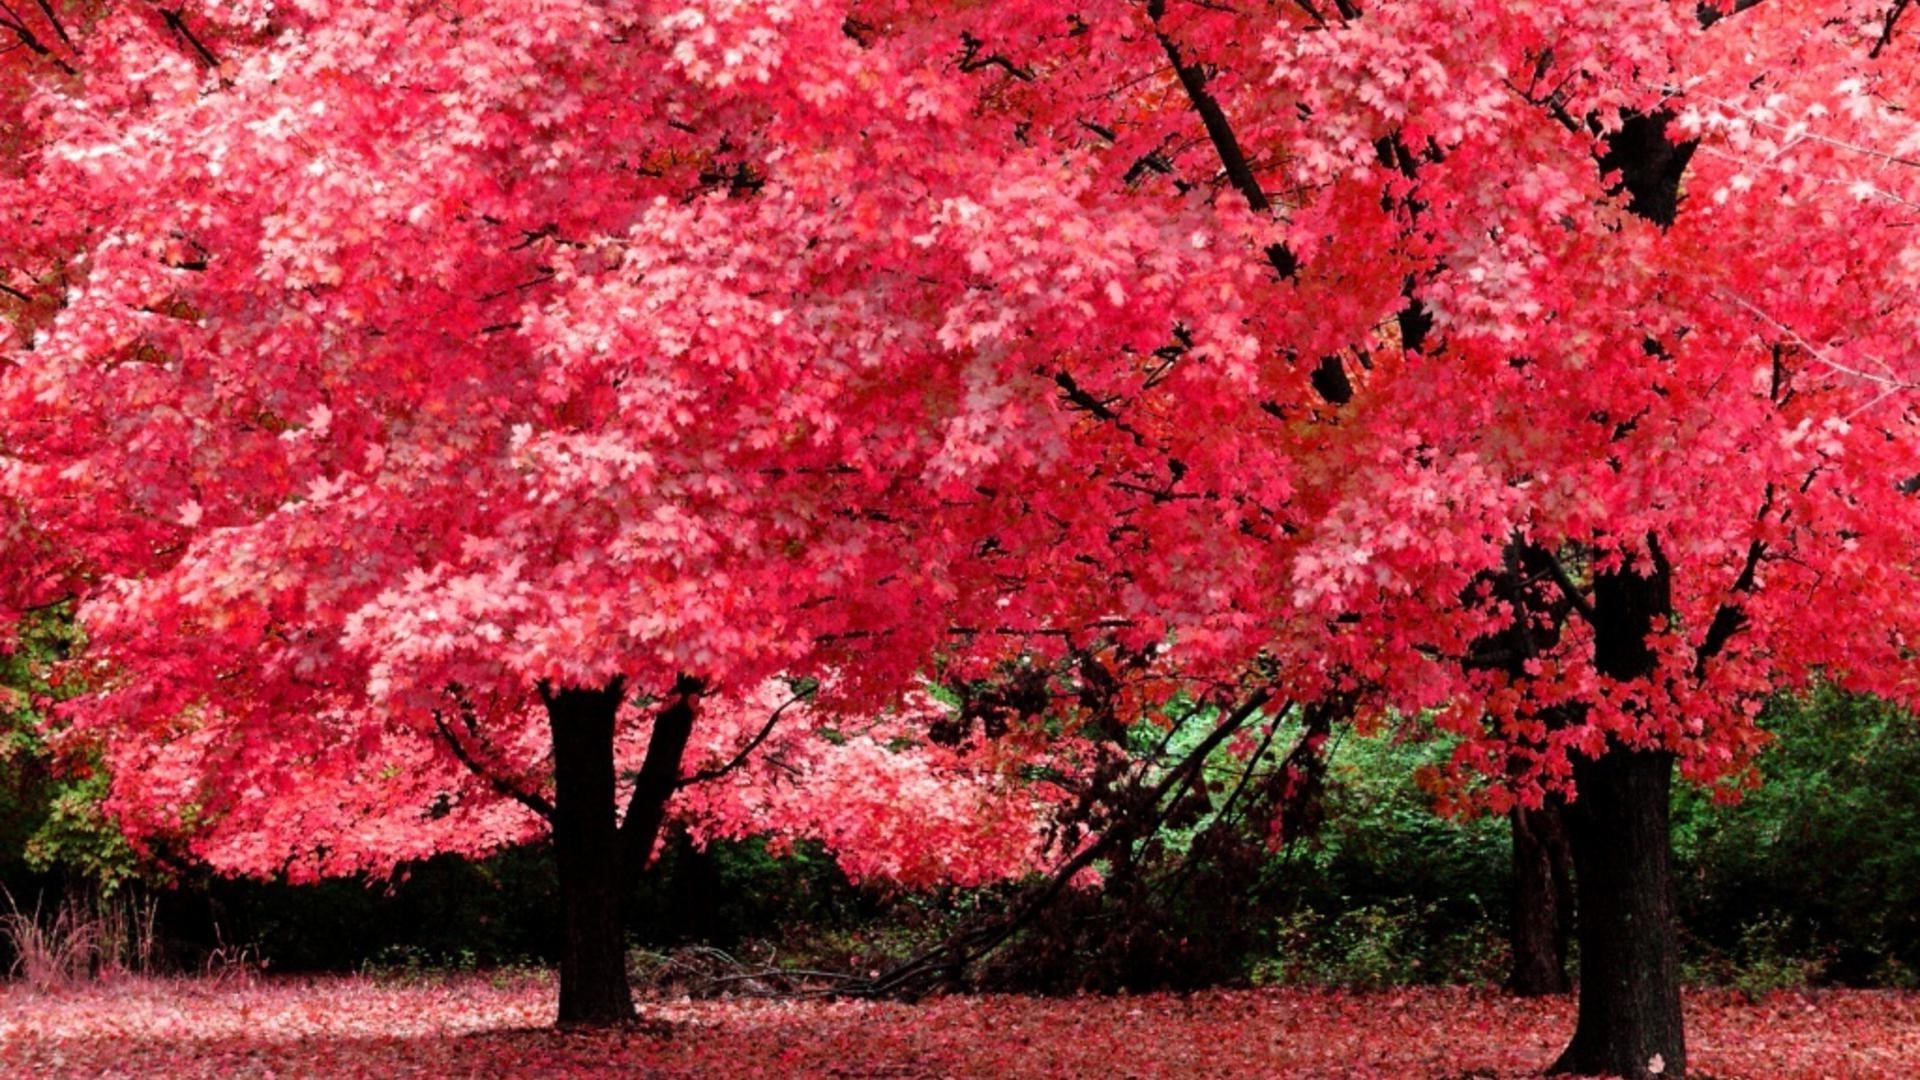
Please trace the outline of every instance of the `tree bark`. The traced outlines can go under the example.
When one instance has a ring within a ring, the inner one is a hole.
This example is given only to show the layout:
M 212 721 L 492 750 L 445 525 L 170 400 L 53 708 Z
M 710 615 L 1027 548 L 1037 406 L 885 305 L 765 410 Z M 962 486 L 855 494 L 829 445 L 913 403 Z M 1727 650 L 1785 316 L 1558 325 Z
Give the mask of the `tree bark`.
M 1573 988 L 1566 967 L 1568 947 L 1573 927 L 1572 856 L 1563 823 L 1563 808 L 1557 801 L 1550 801 L 1536 811 L 1517 807 L 1510 814 L 1513 850 L 1514 895 L 1510 931 L 1513 965 L 1508 981 L 1509 992 L 1526 997 L 1565 994 Z
M 1668 753 L 1613 748 L 1597 760 L 1576 759 L 1574 771 L 1578 797 L 1566 812 L 1575 865 L 1579 911 L 1580 976 L 1577 1026 L 1573 1039 L 1553 1067 L 1554 1072 L 1648 1078 L 1684 1077 L 1686 1062 L 1670 879 L 1670 792 L 1674 758 Z
M 622 864 L 620 885 L 623 895 L 630 895 L 637 889 L 664 822 L 668 801 L 681 784 L 682 765 L 696 715 L 697 704 L 706 687 L 704 680 L 683 674 L 677 677 L 672 692 L 656 714 L 647 751 L 635 781 L 619 831 Z
M 1632 748 L 1612 742 L 1595 760 L 1573 755 L 1575 795 L 1564 814 L 1574 857 L 1580 953 L 1579 1003 L 1575 1035 L 1551 1071 L 1639 1078 L 1684 1076 L 1686 1065 L 1670 867 L 1670 798 L 1674 758 L 1670 752 Z M 1647 557 L 1636 557 L 1617 570 L 1595 574 L 1593 589 L 1594 665 L 1601 675 L 1624 682 L 1654 673 L 1659 661 L 1647 641 L 1657 621 L 1671 617 L 1670 570 L 1656 539 L 1649 537 Z
M 552 732 L 555 785 L 553 835 L 561 893 L 562 929 L 558 1022 L 562 1025 L 610 1025 L 631 1022 L 636 1016 L 626 971 L 624 929 L 621 917 L 621 848 L 616 821 L 613 739 L 616 714 L 624 696 L 623 682 L 617 679 L 601 690 L 542 690 Z

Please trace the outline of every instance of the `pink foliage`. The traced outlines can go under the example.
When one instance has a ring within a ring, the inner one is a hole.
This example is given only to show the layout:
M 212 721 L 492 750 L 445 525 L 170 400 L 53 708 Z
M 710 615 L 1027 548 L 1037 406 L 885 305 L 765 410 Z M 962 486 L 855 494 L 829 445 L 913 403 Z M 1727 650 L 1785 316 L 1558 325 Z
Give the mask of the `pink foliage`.
M 1443 796 L 1475 783 L 1496 808 L 1567 786 L 1570 752 L 1663 747 L 1699 782 L 1746 782 L 1762 695 L 1819 678 L 1913 702 L 1916 581 L 1915 327 L 1920 324 L 1920 62 L 1884 1 L 1773 0 L 1703 28 L 1692 4 L 1579 2 L 1351 4 L 776 2 L 244 3 L 184 11 L 102 0 L 59 27 L 31 12 L 3 64 L 7 215 L 0 487 L 21 569 L 2 597 L 83 581 L 92 691 L 69 708 L 77 733 L 116 742 L 116 808 L 138 829 L 229 823 L 203 853 L 241 869 L 330 872 L 521 839 L 531 824 L 430 740 L 437 720 L 470 709 L 486 755 L 531 777 L 540 763 L 535 686 L 631 682 L 648 695 L 693 672 L 743 703 L 776 678 L 836 673 L 807 728 L 886 724 L 936 660 L 956 679 L 1105 643 L 1222 684 L 1261 670 L 1291 699 L 1353 694 L 1363 718 L 1422 717 L 1462 739 Z M 861 873 L 998 872 L 1030 832 L 1012 769 L 867 738 L 788 745 L 795 784 L 752 769 L 698 798 L 703 830 L 826 834 Z M 1528 612 L 1492 594 L 1516 544 L 1566 560 L 1567 593 L 1622 566 L 1668 566 L 1673 596 L 1644 675 L 1604 677 L 1591 661 L 1594 633 L 1538 574 Z M 1605 153 L 1625 123 L 1659 117 L 1693 149 L 1670 228 L 1649 219 Z M 921 815 L 945 834 L 908 840 L 886 807 L 969 804 L 987 790 L 1018 792 L 986 812 Z M 1477 644 L 1522 629 L 1546 640 L 1521 670 L 1470 661 Z
M 450 1076 L 483 1075 L 717 1077 L 721 1076 L 1078 1077 L 1120 1076 L 1422 1078 L 1535 1076 L 1550 1061 L 1573 1007 L 1569 1000 L 1528 1001 L 1477 991 L 1420 989 L 1375 993 L 1286 990 L 1108 998 L 945 997 L 918 1004 L 741 1000 L 653 1003 L 647 1012 L 669 1030 L 570 1032 L 541 1028 L 553 1010 L 550 985 L 474 978 L 399 987 L 352 979 L 274 980 L 242 988 L 187 982 L 133 983 L 44 998 L 0 986 L 0 1069 L 17 1076 Z M 1751 1003 L 1731 994 L 1703 993 L 1691 997 L 1695 1068 L 1720 1080 L 1896 1080 L 1920 1072 L 1920 1008 L 1911 994 L 1835 992 L 1773 996 Z

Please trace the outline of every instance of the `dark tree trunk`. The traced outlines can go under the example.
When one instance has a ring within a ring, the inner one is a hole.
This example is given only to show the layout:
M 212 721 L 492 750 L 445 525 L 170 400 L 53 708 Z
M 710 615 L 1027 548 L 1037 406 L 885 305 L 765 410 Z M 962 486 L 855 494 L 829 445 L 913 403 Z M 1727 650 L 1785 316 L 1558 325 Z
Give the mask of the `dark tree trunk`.
M 621 914 L 621 848 L 616 818 L 613 740 L 616 714 L 623 697 L 623 684 L 617 679 L 603 690 L 542 690 L 552 731 L 555 786 L 553 833 L 561 893 L 562 931 L 558 1022 L 563 1025 L 609 1025 L 633 1021 L 635 1012 L 625 966 L 625 940 Z
M 1674 758 L 1666 753 L 1615 748 L 1596 760 L 1575 759 L 1576 800 L 1566 811 L 1575 864 L 1579 909 L 1580 979 L 1577 1027 L 1573 1039 L 1553 1068 L 1555 1072 L 1669 1078 L 1685 1075 L 1685 1051 L 1670 880 L 1670 792 Z
M 646 755 L 635 781 L 619 832 L 622 864 L 621 890 L 628 896 L 637 888 L 664 823 L 668 801 L 681 784 L 681 768 L 696 715 L 696 705 L 707 687 L 702 679 L 683 675 L 677 677 L 671 694 L 655 715 Z
M 1578 1015 L 1575 1035 L 1552 1071 L 1642 1078 L 1684 1076 L 1685 1053 L 1670 870 L 1670 797 L 1674 759 L 1670 753 L 1609 745 L 1597 760 L 1573 755 L 1575 798 L 1564 810 L 1575 866 L 1580 966 Z M 1648 556 L 1594 577 L 1592 610 L 1595 667 L 1602 676 L 1624 681 L 1652 674 L 1658 662 L 1647 640 L 1657 620 L 1671 617 L 1670 570 L 1655 538 L 1648 537 Z
M 1551 800 L 1537 810 L 1515 808 L 1511 814 L 1515 895 L 1512 909 L 1510 938 L 1514 964 L 1508 980 L 1508 991 L 1521 996 L 1563 995 L 1573 988 L 1566 968 L 1568 945 L 1573 926 L 1572 855 L 1563 824 L 1562 806 Z

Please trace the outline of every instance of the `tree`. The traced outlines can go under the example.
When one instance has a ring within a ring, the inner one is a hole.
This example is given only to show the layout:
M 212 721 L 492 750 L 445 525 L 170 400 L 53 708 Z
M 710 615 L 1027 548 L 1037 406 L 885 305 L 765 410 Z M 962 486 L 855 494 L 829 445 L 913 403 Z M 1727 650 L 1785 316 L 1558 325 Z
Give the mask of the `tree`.
M 1083 426 L 1075 433 L 1087 480 L 1037 528 L 1025 505 L 1005 505 L 993 548 L 1039 620 L 1105 603 L 1124 642 L 1164 642 L 1201 664 L 1263 651 L 1297 696 L 1344 688 L 1362 694 L 1360 714 L 1424 715 L 1465 740 L 1435 792 L 1505 811 L 1565 796 L 1582 917 L 1581 1011 L 1562 1071 L 1674 1075 L 1686 1069 L 1668 891 L 1667 793 L 1673 770 L 1735 796 L 1764 737 L 1752 721 L 1767 690 L 1832 674 L 1854 688 L 1911 697 L 1912 353 L 1898 327 L 1912 317 L 1912 45 L 1897 29 L 1902 6 L 1833 12 L 1775 3 L 1729 17 L 1666 4 L 1532 9 L 1518 20 L 1460 4 L 1300 13 L 1250 26 L 1230 12 L 1146 3 L 1099 57 L 1128 57 L 1150 96 L 1087 91 L 1139 84 L 1087 75 L 1072 45 L 1023 48 L 1017 27 L 976 28 L 962 54 L 997 76 L 1021 143 L 1061 155 L 1076 137 L 1123 182 L 1085 197 L 1118 220 L 1160 195 L 1164 236 L 1180 237 L 1198 200 L 1208 224 L 1245 220 L 1247 235 L 1213 249 L 1263 274 L 1166 307 L 1163 344 L 1032 349 Z M 1093 124 L 1098 140 L 1071 133 L 1066 114 Z M 1073 115 L 1091 101 L 1123 118 Z M 1062 581 L 1098 594 L 1080 603 Z
M 618 720 L 623 687 L 666 715 L 705 689 L 831 671 L 845 700 L 875 710 L 932 666 L 956 678 L 1110 647 L 1214 687 L 1227 719 L 1282 701 L 1337 703 L 1365 726 L 1398 718 L 1460 735 L 1454 768 L 1431 779 L 1443 803 L 1510 810 L 1565 796 L 1582 920 L 1581 1015 L 1564 1070 L 1677 1076 L 1686 1067 L 1666 891 L 1665 795 L 1674 771 L 1732 792 L 1748 779 L 1761 696 L 1824 674 L 1851 688 L 1911 697 L 1912 362 L 1915 69 L 1902 5 L 1769 2 L 1732 15 L 1690 4 L 1317 3 L 696 3 L 224 6 L 218 14 L 115 4 L 13 21 L 9 198 L 36 211 L 1 225 L 15 300 L 6 403 L 7 488 L 90 574 L 83 617 L 122 680 L 78 708 L 123 739 L 165 723 L 233 762 L 270 743 L 287 761 L 472 713 L 521 737 Z M 609 769 L 596 771 L 594 828 L 609 830 Z
M 562 1021 L 601 1022 L 629 1016 L 617 886 L 647 858 L 673 793 L 694 778 L 812 784 L 810 805 L 762 793 L 750 818 L 757 832 L 831 828 L 857 866 L 968 877 L 1017 870 L 1032 833 L 1006 792 L 969 819 L 964 796 L 1000 775 L 952 750 L 893 751 L 869 730 L 836 736 L 845 753 L 809 766 L 790 737 L 778 772 L 732 768 L 767 735 L 713 746 L 703 710 L 739 708 L 780 672 L 830 673 L 834 656 L 814 644 L 916 591 L 861 512 L 943 441 L 899 419 L 880 351 L 931 349 L 836 272 L 864 229 L 821 217 L 824 195 L 848 187 L 832 154 L 896 104 L 883 94 L 866 113 L 807 103 L 734 69 L 778 63 L 786 14 L 735 7 L 722 48 L 699 14 L 585 4 L 479 9 L 241 5 L 208 14 L 120 4 L 48 8 L 2 25 L 27 48 L 5 60 L 20 131 L 5 185 L 31 216 L 9 222 L 6 490 L 50 544 L 25 570 L 77 582 L 97 689 L 70 704 L 76 735 L 106 741 L 117 787 L 110 806 L 137 837 L 190 832 L 200 853 L 230 871 L 300 875 L 382 870 L 432 851 L 487 851 L 552 825 L 563 883 Z M 883 696 L 837 695 L 832 703 L 871 730 L 910 683 L 901 678 Z M 913 814 L 921 829 L 890 834 L 860 815 Z M 801 159 L 772 192 L 761 191 L 783 154 Z M 824 694 L 807 731 L 831 736 Z M 826 80 L 834 58 L 819 56 L 801 82 Z M 836 22 L 811 28 L 853 49 Z M 885 197 L 861 212 L 884 222 Z M 877 579 L 847 602 L 832 594 Z

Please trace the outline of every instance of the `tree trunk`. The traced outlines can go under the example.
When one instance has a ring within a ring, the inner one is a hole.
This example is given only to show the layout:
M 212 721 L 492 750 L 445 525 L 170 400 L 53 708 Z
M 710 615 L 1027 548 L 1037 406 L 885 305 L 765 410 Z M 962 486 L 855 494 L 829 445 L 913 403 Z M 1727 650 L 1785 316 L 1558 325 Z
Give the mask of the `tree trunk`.
M 647 752 L 636 777 L 619 833 L 622 856 L 621 894 L 631 896 L 638 887 L 661 830 L 670 799 L 681 783 L 681 769 L 701 696 L 707 688 L 703 679 L 681 674 L 677 676 L 672 692 L 655 715 Z
M 1574 775 L 1578 796 L 1565 812 L 1574 857 L 1579 908 L 1580 980 L 1576 1033 L 1552 1071 L 1643 1078 L 1684 1076 L 1686 1062 L 1670 879 L 1670 795 L 1673 755 L 1615 747 L 1595 761 L 1576 758 Z
M 621 680 L 616 680 L 602 690 L 542 690 L 552 731 L 555 786 L 553 833 L 561 893 L 562 933 L 558 1022 L 562 1025 L 609 1025 L 633 1021 L 635 1012 L 625 966 L 625 940 L 620 908 L 621 852 L 616 817 L 613 741 L 615 717 L 625 692 Z
M 1566 967 L 1568 945 L 1573 925 L 1572 858 L 1559 801 L 1550 801 L 1537 811 L 1515 807 L 1510 816 L 1512 828 L 1514 893 L 1510 932 L 1513 965 L 1508 982 L 1509 991 L 1522 997 L 1566 994 L 1573 988 Z
M 1643 1078 L 1684 1076 L 1685 1056 L 1670 867 L 1670 797 L 1674 760 L 1670 752 L 1634 749 L 1611 742 L 1596 760 L 1573 755 L 1574 800 L 1564 810 L 1575 866 L 1580 964 L 1578 1016 L 1575 1035 L 1552 1071 Z M 1648 535 L 1646 556 L 1630 556 L 1619 569 L 1593 575 L 1594 668 L 1603 676 L 1623 682 L 1647 677 L 1659 667 L 1648 639 L 1656 624 L 1671 617 L 1670 567 L 1655 537 Z

